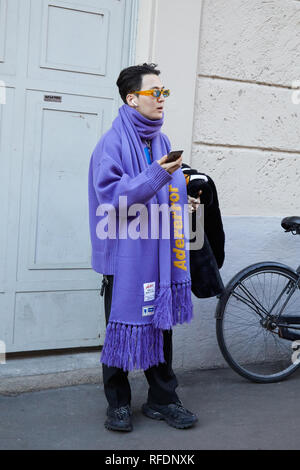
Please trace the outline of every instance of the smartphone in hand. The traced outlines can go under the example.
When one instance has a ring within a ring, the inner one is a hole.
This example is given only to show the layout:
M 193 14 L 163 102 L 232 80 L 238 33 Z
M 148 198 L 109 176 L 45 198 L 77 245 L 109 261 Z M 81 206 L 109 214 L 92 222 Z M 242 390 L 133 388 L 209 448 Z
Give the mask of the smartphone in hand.
M 167 158 L 164 163 L 170 163 L 176 161 L 178 159 L 179 159 L 183 152 L 183 150 L 179 150 L 177 151 L 172 151 L 169 153 Z

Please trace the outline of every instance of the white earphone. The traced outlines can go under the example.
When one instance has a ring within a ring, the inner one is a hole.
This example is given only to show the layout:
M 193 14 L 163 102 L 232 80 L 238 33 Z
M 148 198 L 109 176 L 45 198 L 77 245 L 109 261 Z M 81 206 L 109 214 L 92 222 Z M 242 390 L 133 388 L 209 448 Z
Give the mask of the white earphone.
M 136 102 L 134 101 L 131 102 L 136 106 L 138 106 Z

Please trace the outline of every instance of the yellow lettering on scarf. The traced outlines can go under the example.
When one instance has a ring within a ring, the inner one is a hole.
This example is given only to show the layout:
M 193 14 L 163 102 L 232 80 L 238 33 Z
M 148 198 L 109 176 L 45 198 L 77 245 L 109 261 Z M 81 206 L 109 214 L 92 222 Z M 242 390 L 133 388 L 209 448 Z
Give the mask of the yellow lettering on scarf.
M 185 261 L 174 261 L 174 265 L 179 268 L 184 270 L 188 270 L 187 269 L 185 265 L 185 262 L 187 261 L 183 260 Z
M 177 187 L 173 187 L 170 183 L 169 188 L 169 193 L 170 193 L 169 197 L 171 202 L 172 216 L 174 223 L 174 234 L 175 244 L 176 248 L 173 248 L 173 252 L 176 253 L 176 260 L 174 260 L 174 266 L 180 269 L 187 270 L 186 264 L 186 260 L 184 235 L 181 230 L 183 227 L 182 217 L 181 210 L 181 206 L 175 204 L 179 199 L 179 191 Z M 177 214 L 176 211 L 180 211 Z
M 177 248 L 183 248 L 184 246 L 184 240 L 177 239 L 176 241 L 175 239 L 175 244 Z

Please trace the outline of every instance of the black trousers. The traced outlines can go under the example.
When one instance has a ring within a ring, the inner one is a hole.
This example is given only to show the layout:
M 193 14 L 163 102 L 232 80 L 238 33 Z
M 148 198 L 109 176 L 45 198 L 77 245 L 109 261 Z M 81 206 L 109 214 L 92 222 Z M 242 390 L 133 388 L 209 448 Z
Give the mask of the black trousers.
M 178 385 L 177 379 L 172 369 L 172 330 L 166 330 L 164 333 L 164 357 L 166 362 L 150 368 L 144 371 L 147 380 L 149 385 L 148 394 L 148 403 L 167 404 L 178 401 L 178 397 L 175 390 Z M 102 363 L 103 373 L 104 391 L 109 405 L 117 408 L 131 403 L 131 391 L 128 379 L 128 373 L 116 367 L 109 367 Z M 113 288 L 113 275 L 107 275 L 108 283 L 105 288 L 104 296 L 106 325 L 108 324 L 110 314 Z

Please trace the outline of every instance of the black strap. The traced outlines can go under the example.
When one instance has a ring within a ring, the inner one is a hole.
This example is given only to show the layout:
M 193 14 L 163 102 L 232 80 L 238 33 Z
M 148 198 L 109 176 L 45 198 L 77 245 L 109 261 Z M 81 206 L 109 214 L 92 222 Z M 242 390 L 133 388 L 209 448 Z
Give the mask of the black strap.
M 104 294 L 104 290 L 107 285 L 108 285 L 108 280 L 106 276 L 107 275 L 103 275 L 102 283 L 101 287 L 100 296 L 103 296 Z

